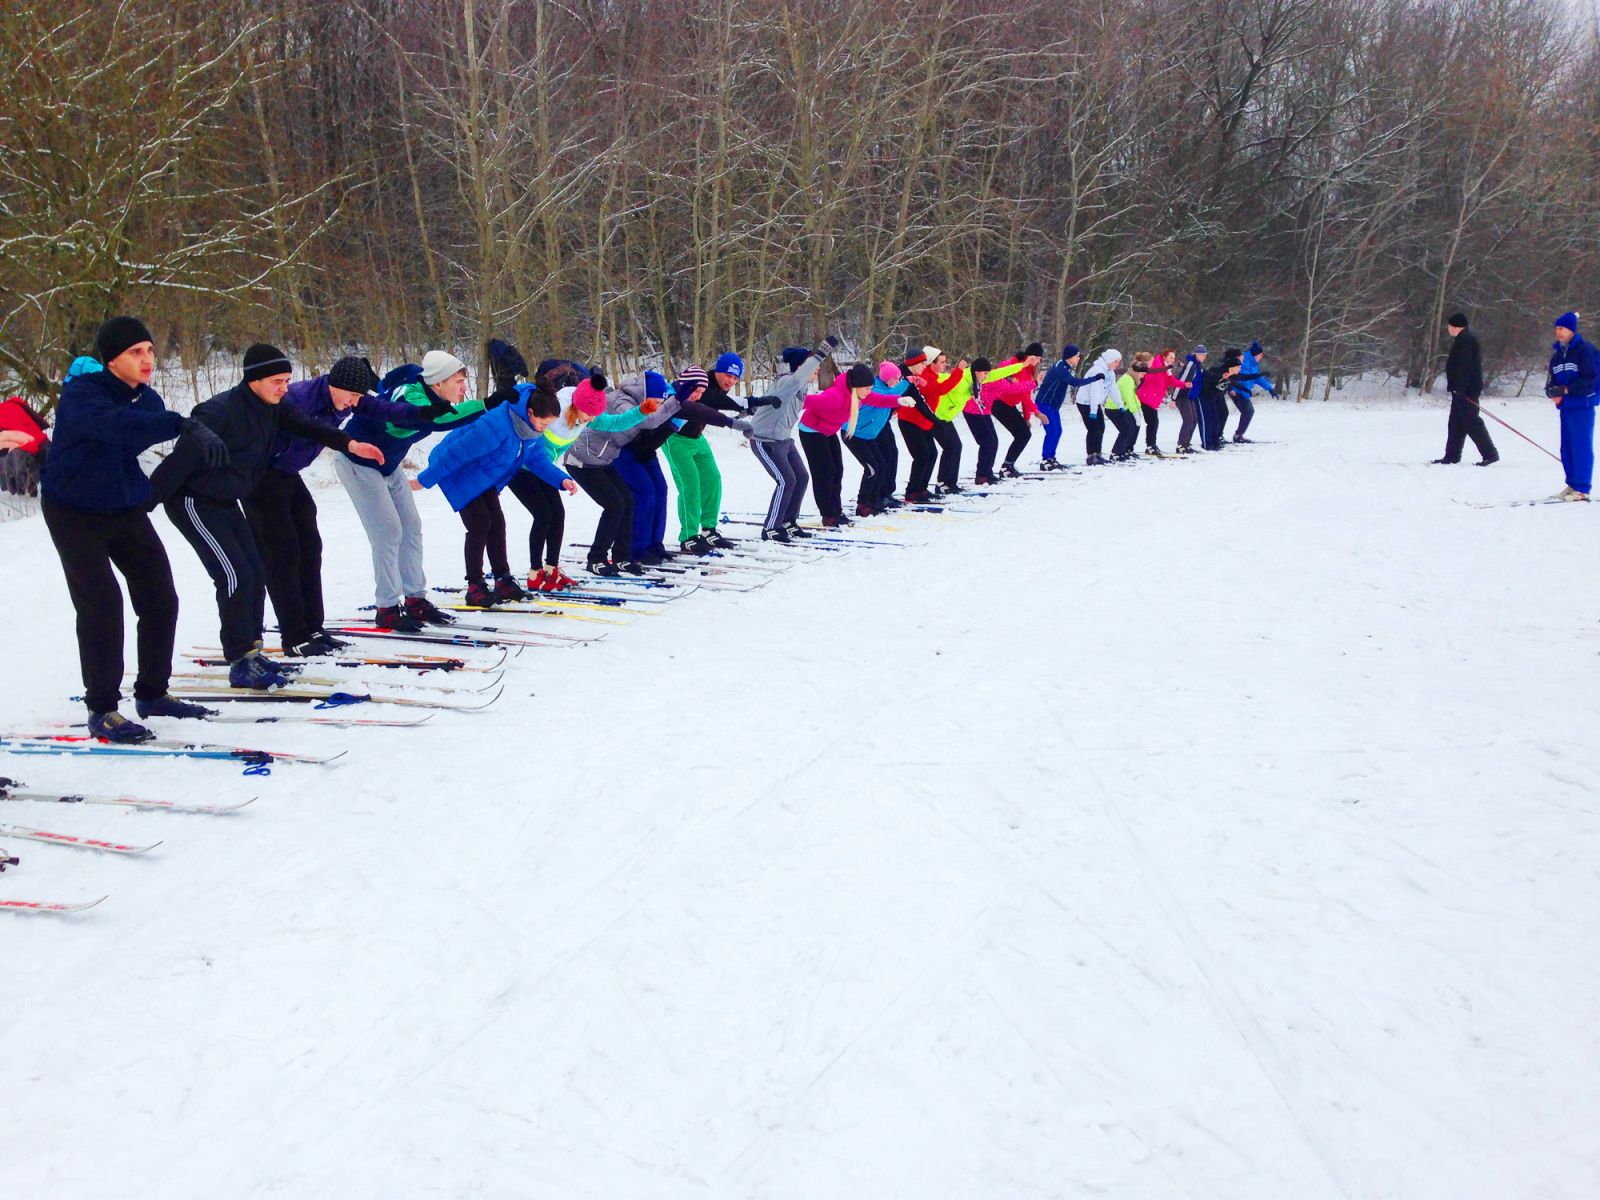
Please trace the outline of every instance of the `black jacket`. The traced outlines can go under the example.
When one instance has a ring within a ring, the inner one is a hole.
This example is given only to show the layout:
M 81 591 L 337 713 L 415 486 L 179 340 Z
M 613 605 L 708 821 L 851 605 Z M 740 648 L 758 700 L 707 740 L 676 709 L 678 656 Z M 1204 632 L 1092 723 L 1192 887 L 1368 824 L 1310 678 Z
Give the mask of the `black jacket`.
M 739 416 L 748 416 L 747 410 L 722 389 L 714 377 L 709 382 L 697 403 L 708 409 L 734 413 Z M 687 418 L 683 426 L 676 431 L 679 436 L 690 438 L 700 437 L 707 423 L 704 419 L 696 420 L 692 415 L 688 404 L 679 413 Z
M 1481 395 L 1484 386 L 1479 343 L 1470 329 L 1463 329 L 1460 334 L 1456 335 L 1445 365 L 1447 390 L 1453 394 L 1465 395 L 1475 399 Z
M 354 439 L 343 431 L 313 420 L 288 403 L 266 404 L 243 383 L 198 405 L 191 416 L 219 435 L 229 450 L 230 462 L 220 470 L 205 467 L 203 452 L 190 436 L 180 437 L 170 455 L 151 474 L 152 503 L 162 502 L 181 494 L 221 502 L 238 501 L 249 495 L 270 463 L 278 433 L 304 438 L 344 452 Z

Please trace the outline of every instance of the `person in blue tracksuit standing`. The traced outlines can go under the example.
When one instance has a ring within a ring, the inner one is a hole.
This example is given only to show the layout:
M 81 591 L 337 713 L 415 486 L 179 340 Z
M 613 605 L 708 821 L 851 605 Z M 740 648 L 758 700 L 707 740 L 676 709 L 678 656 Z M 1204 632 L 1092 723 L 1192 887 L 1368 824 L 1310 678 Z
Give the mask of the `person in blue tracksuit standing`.
M 1594 414 L 1600 391 L 1600 351 L 1578 333 L 1579 314 L 1574 311 L 1563 314 L 1554 321 L 1554 341 L 1545 393 L 1553 399 L 1560 414 L 1561 432 L 1561 456 L 1565 474 L 1565 487 L 1553 499 L 1568 501 L 1586 501 L 1590 499 L 1594 462 Z
M 1063 346 L 1059 360 L 1047 370 L 1036 392 L 1035 403 L 1044 417 L 1046 425 L 1042 449 L 1041 470 L 1067 469 L 1055 458 L 1064 427 L 1060 416 L 1062 407 L 1069 397 L 1069 391 L 1104 378 L 1103 372 L 1080 378 L 1074 374 L 1082 357 L 1079 347 L 1070 343 Z

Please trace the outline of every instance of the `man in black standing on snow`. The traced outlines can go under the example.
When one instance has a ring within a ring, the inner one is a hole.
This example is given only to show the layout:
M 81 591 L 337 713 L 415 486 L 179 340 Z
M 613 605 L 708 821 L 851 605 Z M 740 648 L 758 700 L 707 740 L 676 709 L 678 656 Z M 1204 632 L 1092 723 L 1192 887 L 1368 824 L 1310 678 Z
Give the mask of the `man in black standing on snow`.
M 1498 462 L 1499 457 L 1483 418 L 1479 404 L 1483 383 L 1480 347 L 1475 335 L 1468 329 L 1468 318 L 1458 311 L 1447 319 L 1447 328 L 1454 340 L 1445 365 L 1446 384 L 1451 398 L 1445 453 L 1435 464 L 1459 464 L 1466 438 L 1471 438 L 1480 455 L 1480 467 Z

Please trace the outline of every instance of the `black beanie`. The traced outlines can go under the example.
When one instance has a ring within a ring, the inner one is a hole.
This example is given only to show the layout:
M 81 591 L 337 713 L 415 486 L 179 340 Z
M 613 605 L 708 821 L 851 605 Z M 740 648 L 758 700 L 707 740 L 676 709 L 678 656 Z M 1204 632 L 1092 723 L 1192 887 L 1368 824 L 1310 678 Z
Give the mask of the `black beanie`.
M 1044 354 L 1044 348 L 1041 342 L 1034 341 L 1029 343 L 1022 351 L 1021 357 L 1038 357 L 1042 358 Z
M 1222 365 L 1224 369 L 1242 365 L 1242 354 L 1240 350 L 1236 348 L 1228 348 L 1225 352 L 1223 359 Z
M 292 364 L 283 352 L 268 344 L 256 343 L 247 348 L 243 357 L 243 378 L 247 383 L 276 375 L 290 373 L 292 369 Z
M 972 361 L 970 365 L 971 371 L 975 373 L 987 373 L 993 369 L 993 364 L 988 358 L 980 356 Z
M 365 394 L 375 391 L 379 383 L 377 375 L 367 358 L 359 356 L 346 356 L 335 362 L 328 374 L 328 384 L 333 387 L 361 394 Z
M 846 373 L 846 386 L 852 388 L 872 387 L 874 382 L 873 374 L 870 367 L 863 363 L 858 363 L 851 366 Z
M 1468 325 L 1468 319 L 1465 314 L 1458 312 L 1451 315 L 1447 320 L 1447 324 L 1451 326 L 1465 329 Z
M 133 346 L 146 341 L 153 342 L 153 337 L 141 321 L 131 316 L 118 316 L 105 321 L 98 329 L 95 340 L 95 354 L 102 364 L 108 365 L 112 361 Z

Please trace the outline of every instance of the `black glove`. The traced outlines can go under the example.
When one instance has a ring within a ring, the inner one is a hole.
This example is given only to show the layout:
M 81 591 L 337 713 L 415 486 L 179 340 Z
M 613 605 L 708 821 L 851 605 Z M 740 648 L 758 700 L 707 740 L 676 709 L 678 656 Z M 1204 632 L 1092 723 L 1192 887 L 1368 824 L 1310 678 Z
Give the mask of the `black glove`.
M 604 372 L 601 368 L 595 367 L 590 370 L 589 377 L 589 381 L 594 388 L 602 392 L 608 390 L 608 384 L 606 376 Z
M 227 466 L 230 460 L 229 451 L 222 439 L 206 425 L 191 418 L 185 418 L 182 432 L 193 440 L 202 453 L 206 468 L 215 470 Z
M 748 408 L 753 411 L 759 408 L 780 406 L 781 402 L 780 397 L 769 395 L 750 397 L 747 402 Z
M 496 390 L 514 386 L 519 377 L 526 378 L 529 374 L 528 366 L 524 357 L 514 346 L 496 337 L 488 342 L 487 349 L 491 367 L 491 373 Z
M 1564 396 L 1566 391 L 1565 387 L 1561 385 L 1552 384 L 1545 387 L 1545 393 L 1548 398 L 1558 399 Z
M 486 410 L 492 410 L 501 404 L 515 402 L 518 398 L 518 391 L 514 382 L 501 384 L 497 381 L 497 389 L 487 397 L 484 402 Z

